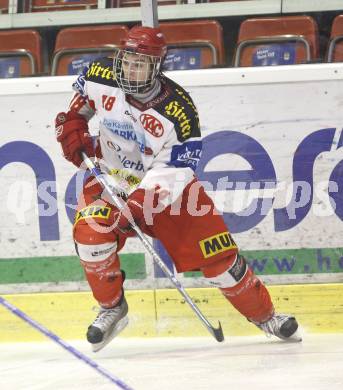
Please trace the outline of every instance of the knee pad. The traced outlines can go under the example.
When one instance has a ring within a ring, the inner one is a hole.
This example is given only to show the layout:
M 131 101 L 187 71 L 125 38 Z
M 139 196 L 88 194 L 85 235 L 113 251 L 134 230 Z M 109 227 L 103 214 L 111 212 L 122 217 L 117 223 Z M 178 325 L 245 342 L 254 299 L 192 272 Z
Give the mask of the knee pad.
M 85 223 L 83 220 L 75 224 L 73 233 L 76 251 L 81 260 L 85 262 L 100 262 L 105 260 L 118 251 L 118 236 L 106 226 L 103 226 L 104 229 L 99 229 L 100 225 L 95 228 L 92 224 Z
M 235 286 L 239 284 L 244 278 L 248 271 L 248 266 L 243 256 L 236 254 L 231 256 L 209 266 L 203 269 L 202 270 L 206 280 L 210 286 L 221 288 L 230 288 Z M 222 270 L 224 266 L 225 271 Z
M 80 259 L 84 262 L 101 262 L 107 259 L 117 252 L 117 248 L 118 246 L 117 242 L 107 242 L 100 244 L 86 245 L 75 241 L 75 245 L 76 251 Z
M 75 247 L 81 263 L 84 269 L 87 280 L 92 290 L 94 297 L 102 307 L 112 307 L 116 305 L 122 295 L 123 275 L 120 269 L 120 262 L 117 253 L 120 248 L 124 245 L 125 239 L 118 237 L 111 228 L 110 224 L 110 220 L 99 220 L 99 218 L 93 222 L 92 220 L 81 217 L 76 219 L 73 232 Z

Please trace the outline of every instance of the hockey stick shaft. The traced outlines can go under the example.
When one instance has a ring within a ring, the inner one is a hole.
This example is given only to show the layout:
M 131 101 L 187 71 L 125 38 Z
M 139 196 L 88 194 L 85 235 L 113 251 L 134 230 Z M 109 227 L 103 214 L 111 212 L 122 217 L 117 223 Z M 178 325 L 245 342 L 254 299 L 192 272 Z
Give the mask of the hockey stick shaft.
M 168 278 L 174 285 L 197 316 L 208 330 L 218 342 L 224 341 L 224 337 L 220 322 L 218 328 L 214 328 L 192 300 L 179 281 L 164 263 L 144 234 L 134 221 L 131 215 L 125 215 L 125 216 L 130 222 L 132 228 L 136 233 L 146 250 L 152 257 L 154 261 L 161 269 Z M 120 210 L 123 210 L 123 201 L 119 199 L 113 186 L 107 178 L 108 176 L 100 171 L 93 162 L 85 153 L 82 153 L 83 160 L 88 168 L 98 181 L 108 193 L 113 201 L 115 206 Z
M 89 358 L 81 352 L 73 347 L 58 336 L 30 317 L 18 308 L 0 296 L 0 304 L 22 320 L 26 322 L 30 325 L 35 329 L 59 345 L 67 351 L 94 369 L 103 376 L 105 377 L 120 388 L 126 390 L 134 390 L 126 384 L 120 379 L 116 377 L 108 371 Z

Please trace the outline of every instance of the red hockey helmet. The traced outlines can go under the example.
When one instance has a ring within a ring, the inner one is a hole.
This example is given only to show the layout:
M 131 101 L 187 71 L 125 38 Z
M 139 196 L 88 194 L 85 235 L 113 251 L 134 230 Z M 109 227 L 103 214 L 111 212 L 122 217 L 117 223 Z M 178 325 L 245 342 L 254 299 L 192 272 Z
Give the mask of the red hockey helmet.
M 164 36 L 159 28 L 155 28 L 142 26 L 134 26 L 129 32 L 127 36 L 123 41 L 123 48 L 130 51 L 134 51 L 134 52 L 148 55 L 160 57 L 163 59 L 167 52 L 167 46 L 165 41 Z
M 163 35 L 158 28 L 139 26 L 135 26 L 129 32 L 127 36 L 122 42 L 122 48 L 118 50 L 114 58 L 113 67 L 118 85 L 126 94 L 138 94 L 145 93 L 155 85 L 155 80 L 160 71 L 162 62 L 167 52 L 167 46 Z

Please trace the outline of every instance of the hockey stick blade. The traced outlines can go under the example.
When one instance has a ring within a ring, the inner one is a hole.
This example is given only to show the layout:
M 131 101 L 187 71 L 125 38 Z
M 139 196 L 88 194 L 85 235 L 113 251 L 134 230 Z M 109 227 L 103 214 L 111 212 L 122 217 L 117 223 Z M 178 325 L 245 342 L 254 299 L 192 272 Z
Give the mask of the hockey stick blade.
M 219 327 L 217 328 L 212 327 L 212 333 L 215 339 L 219 342 L 223 342 L 224 340 L 224 336 L 222 328 L 220 321 L 218 321 L 219 325 Z

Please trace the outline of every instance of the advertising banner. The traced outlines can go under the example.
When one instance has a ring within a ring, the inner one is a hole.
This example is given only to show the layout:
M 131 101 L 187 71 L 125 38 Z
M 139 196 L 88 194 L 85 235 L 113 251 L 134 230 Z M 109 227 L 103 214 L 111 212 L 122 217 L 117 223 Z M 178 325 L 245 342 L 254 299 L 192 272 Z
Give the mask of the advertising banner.
M 264 81 L 260 69 L 255 75 L 253 69 L 247 69 L 245 75 L 249 81 L 233 82 L 229 70 L 217 70 L 217 81 L 206 82 L 207 72 L 203 71 L 203 83 L 192 82 L 192 71 L 179 73 L 187 74 L 189 82 L 186 86 L 198 108 L 203 138 L 203 151 L 197 174 L 225 220 L 237 243 L 255 271 L 270 283 L 322 282 L 343 280 L 343 111 L 343 81 L 330 77 L 319 80 L 292 81 L 292 71 L 288 80 Z M 1 88 L 0 200 L 2 206 L 0 232 L 1 249 L 0 258 L 0 288 L 1 292 L 51 290 L 87 288 L 74 249 L 71 232 L 79 184 L 76 168 L 62 157 L 60 148 L 55 139 L 53 122 L 57 112 L 66 111 L 71 94 L 72 77 L 22 80 L 10 80 L 16 85 L 4 84 L 10 89 Z M 129 239 L 121 254 L 122 266 L 127 271 L 127 288 L 167 287 L 169 283 L 154 266 L 137 239 Z M 193 287 L 206 285 L 196 272 L 179 275 L 186 287 Z M 169 257 L 157 242 L 153 242 L 164 260 L 171 266 Z M 97 120 L 91 120 L 91 134 L 97 133 Z M 170 74 L 178 82 L 178 71 Z

